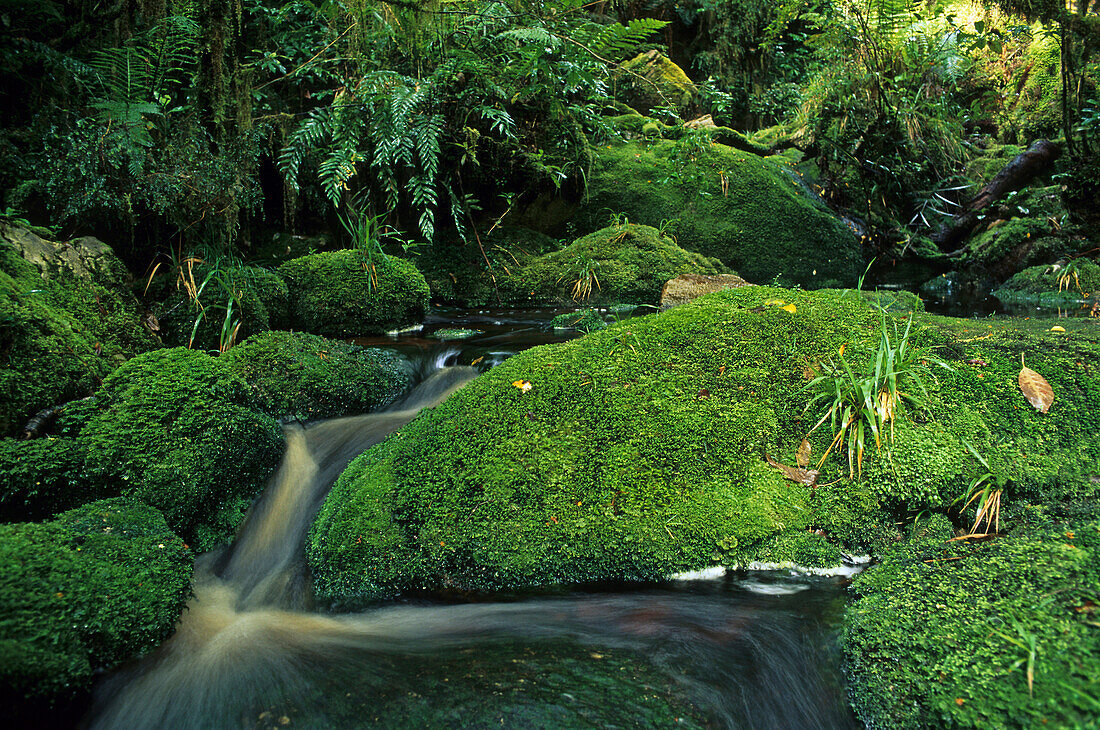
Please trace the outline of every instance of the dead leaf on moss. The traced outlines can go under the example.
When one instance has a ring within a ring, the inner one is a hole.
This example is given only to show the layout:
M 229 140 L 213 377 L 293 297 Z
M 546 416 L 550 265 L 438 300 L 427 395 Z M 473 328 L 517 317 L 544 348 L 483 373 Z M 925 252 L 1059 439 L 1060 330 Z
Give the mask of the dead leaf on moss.
M 805 468 L 809 463 L 812 447 L 808 440 L 803 439 L 797 451 L 796 460 L 798 467 Z
M 1037 372 L 1027 367 L 1024 363 L 1024 354 L 1021 353 L 1021 369 L 1018 379 L 1020 389 L 1030 404 L 1042 413 L 1048 413 L 1054 399 L 1053 389 L 1047 380 Z
M 806 486 L 815 487 L 818 475 L 818 470 L 809 470 L 802 468 L 791 467 L 780 463 L 766 454 L 765 457 L 769 465 L 781 472 L 787 479 Z

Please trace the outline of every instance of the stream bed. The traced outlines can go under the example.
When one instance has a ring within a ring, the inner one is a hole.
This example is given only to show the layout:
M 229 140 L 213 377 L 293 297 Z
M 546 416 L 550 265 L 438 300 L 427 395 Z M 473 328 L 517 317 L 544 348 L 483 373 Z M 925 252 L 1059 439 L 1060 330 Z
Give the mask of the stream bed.
M 858 725 L 848 708 L 836 640 L 845 599 L 844 578 L 796 575 L 789 572 L 705 572 L 693 578 L 659 583 L 566 587 L 516 594 L 419 597 L 356 614 L 327 614 L 314 609 L 301 550 L 310 522 L 337 476 L 356 455 L 411 420 L 420 409 L 436 405 L 487 367 L 527 347 L 576 337 L 578 332 L 548 328 L 549 319 L 564 310 L 482 310 L 434 313 L 421 331 L 361 343 L 397 348 L 413 362 L 421 382 L 405 399 L 382 412 L 288 427 L 285 459 L 229 548 L 198 557 L 193 596 L 172 638 L 153 654 L 122 668 L 101 682 L 83 726 L 93 728 L 499 728 L 725 727 L 734 728 L 854 728 Z M 481 330 L 465 340 L 440 340 L 431 335 L 444 327 Z

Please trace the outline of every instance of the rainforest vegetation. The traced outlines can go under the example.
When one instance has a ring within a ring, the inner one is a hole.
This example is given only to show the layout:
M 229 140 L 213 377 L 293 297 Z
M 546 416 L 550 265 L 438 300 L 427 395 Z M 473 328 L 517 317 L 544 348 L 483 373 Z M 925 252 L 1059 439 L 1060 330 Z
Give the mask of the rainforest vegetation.
M 1100 452 L 1095 439 L 1100 380 L 1100 1 L 1052 0 L 0 0 L 0 692 L 22 722 L 83 707 L 95 675 L 155 649 L 171 632 L 187 599 L 193 556 L 229 542 L 288 445 L 279 423 L 366 412 L 396 402 L 419 377 L 401 354 L 348 340 L 418 327 L 435 307 L 578 306 L 654 312 L 610 327 L 598 309 L 561 314 L 556 325 L 590 333 L 576 342 L 517 355 L 350 464 L 304 539 L 317 602 L 336 611 L 457 587 L 475 593 L 600 580 L 656 580 L 676 571 L 758 562 L 830 567 L 857 551 L 876 561 L 853 585 L 841 639 L 853 711 L 872 727 L 1090 727 L 1100 722 Z M 988 324 L 930 315 L 919 297 L 896 290 L 1059 305 L 1079 318 Z M 657 315 L 666 281 L 684 276 L 739 287 Z M 439 339 L 470 338 L 481 331 L 450 328 Z

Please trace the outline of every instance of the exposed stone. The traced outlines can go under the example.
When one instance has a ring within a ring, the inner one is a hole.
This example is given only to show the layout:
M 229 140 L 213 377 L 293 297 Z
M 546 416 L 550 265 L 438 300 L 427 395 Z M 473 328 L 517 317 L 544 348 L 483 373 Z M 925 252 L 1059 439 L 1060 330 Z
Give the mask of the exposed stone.
M 689 302 L 703 295 L 728 289 L 734 289 L 751 285 L 739 276 L 735 274 L 726 274 L 708 275 L 688 273 L 667 281 L 662 290 L 659 305 L 661 311 Z

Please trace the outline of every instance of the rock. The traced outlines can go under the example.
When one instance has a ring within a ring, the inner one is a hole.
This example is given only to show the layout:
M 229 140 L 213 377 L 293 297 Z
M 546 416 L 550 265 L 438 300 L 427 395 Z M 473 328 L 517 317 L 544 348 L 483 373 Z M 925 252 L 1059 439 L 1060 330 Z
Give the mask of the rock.
M 619 93 L 627 104 L 640 112 L 644 113 L 656 107 L 669 106 L 679 109 L 683 109 L 690 105 L 698 90 L 682 69 L 658 50 L 653 49 L 645 52 L 623 63 L 620 70 L 616 75 L 619 86 Z
M 407 361 L 392 350 L 369 348 L 305 333 L 273 331 L 255 335 L 219 357 L 246 381 L 266 413 L 277 418 L 292 417 L 302 420 L 335 417 L 368 412 L 388 405 L 406 392 L 412 385 L 411 367 Z
M 326 336 L 342 337 L 379 334 L 422 322 L 428 306 L 429 289 L 424 277 L 411 262 L 397 257 L 376 255 L 369 261 L 362 251 L 350 249 L 313 254 L 286 262 L 277 270 L 289 288 L 289 327 Z
M 666 282 L 661 292 L 659 306 L 661 311 L 689 302 L 701 296 L 718 291 L 737 288 L 751 285 L 743 279 L 735 274 L 720 274 L 714 275 L 692 274 L 683 274 Z
M 25 523 L 0 525 L 0 562 L 4 567 L 0 599 L 0 683 L 5 697 L 17 699 L 15 712 L 43 711 L 89 689 L 94 675 L 152 649 L 170 635 L 189 596 L 193 556 L 181 539 L 170 531 L 161 515 L 154 508 L 117 499 L 96 502 L 63 514 L 44 524 Z M 41 725 L 42 717 L 28 718 L 28 727 Z
M 858 235 L 797 181 L 797 172 L 778 157 L 764 157 L 711 142 L 702 150 L 692 150 L 668 140 L 647 144 L 631 143 L 597 149 L 585 199 L 577 207 L 572 223 L 578 230 L 592 230 L 606 226 L 609 210 L 633 223 L 659 227 L 683 249 L 714 257 L 752 283 L 780 282 L 814 288 L 854 285 L 865 267 Z
M 158 345 L 141 323 L 139 305 L 129 289 L 129 273 L 106 245 L 94 239 L 80 239 L 66 244 L 49 242 L 25 230 L 0 224 L 0 349 L 5 366 L 0 371 L 0 435 L 16 433 L 29 417 L 42 409 L 87 395 L 125 359 Z

